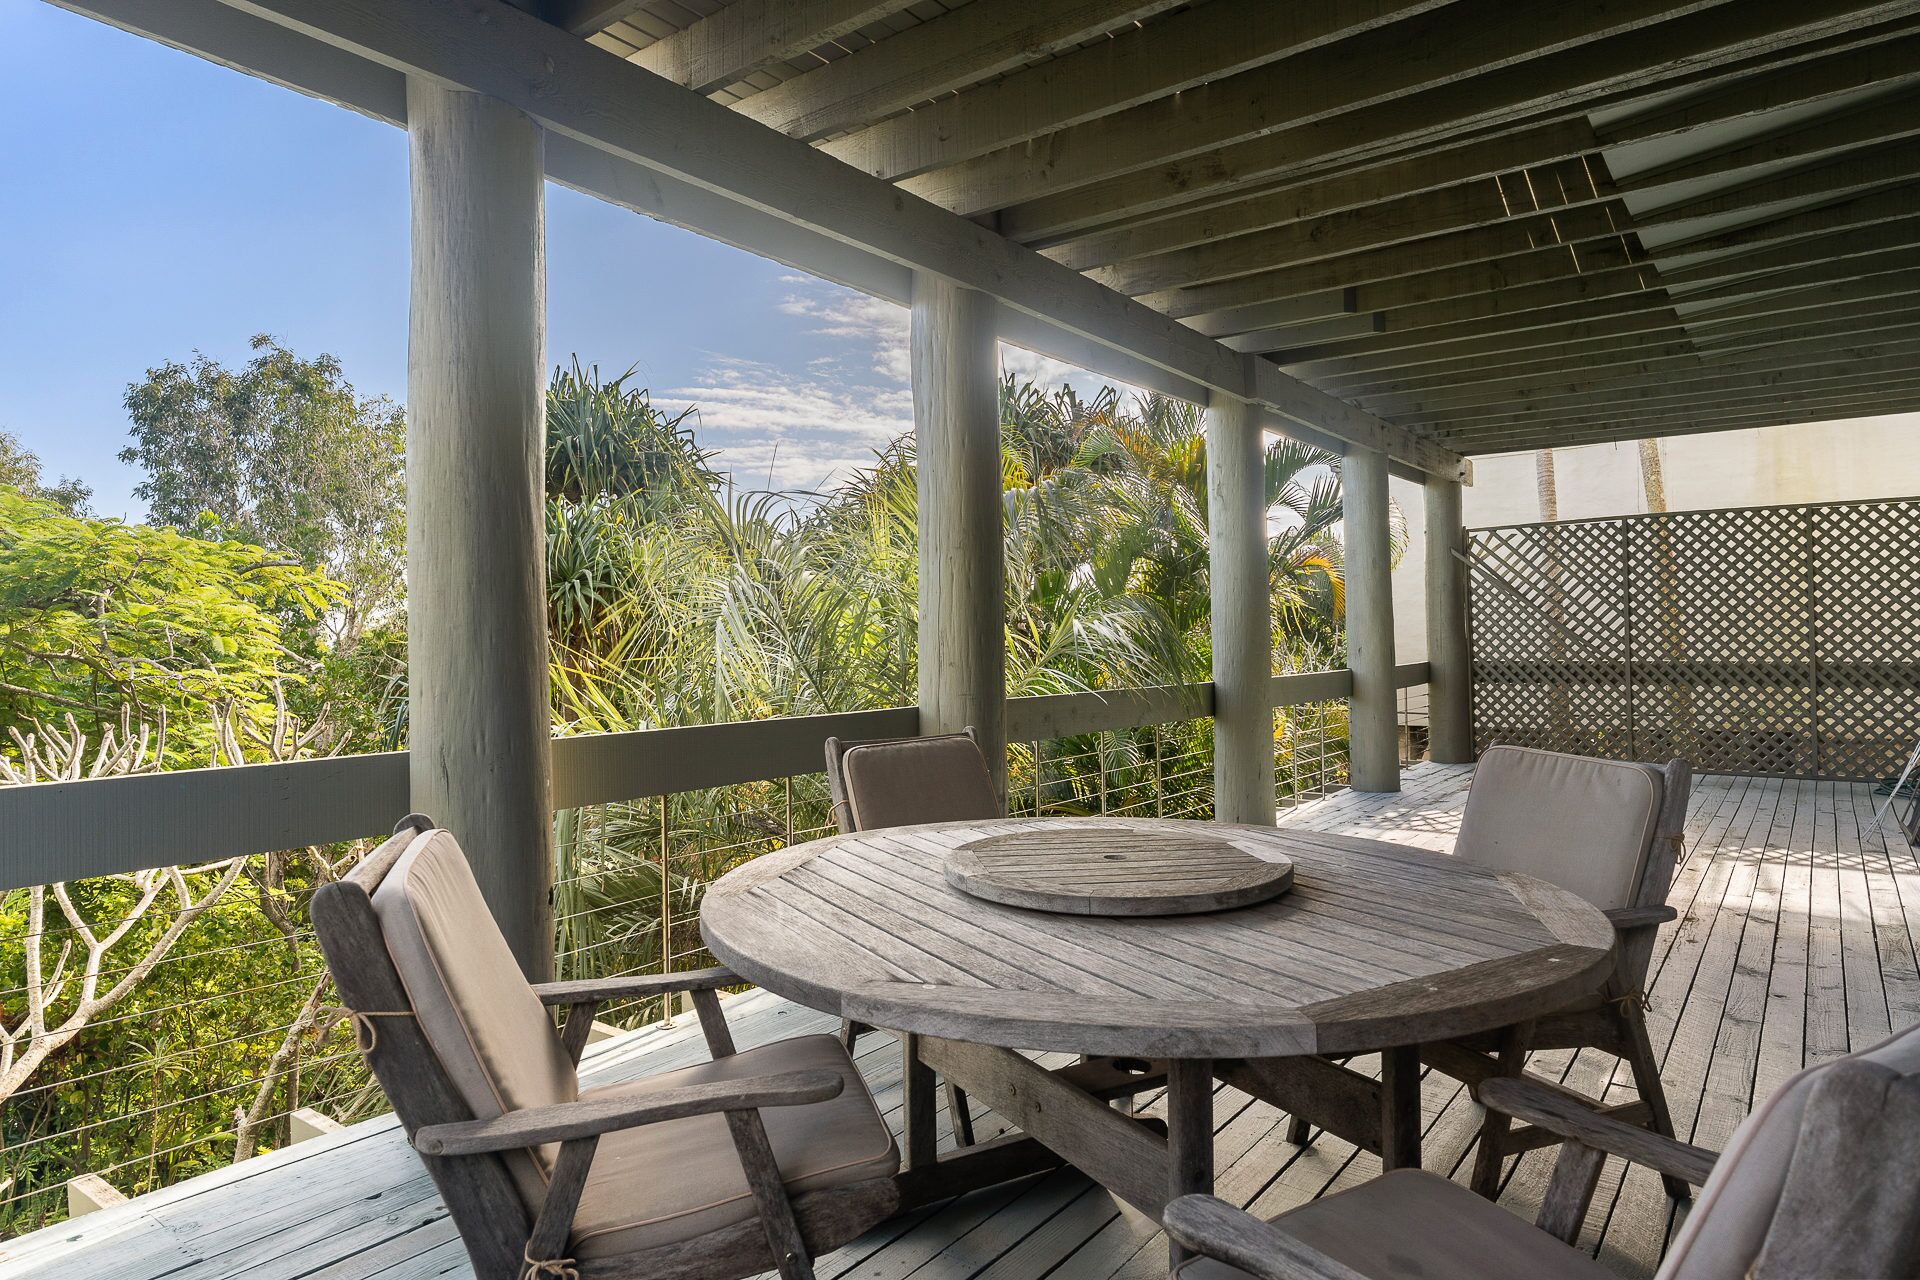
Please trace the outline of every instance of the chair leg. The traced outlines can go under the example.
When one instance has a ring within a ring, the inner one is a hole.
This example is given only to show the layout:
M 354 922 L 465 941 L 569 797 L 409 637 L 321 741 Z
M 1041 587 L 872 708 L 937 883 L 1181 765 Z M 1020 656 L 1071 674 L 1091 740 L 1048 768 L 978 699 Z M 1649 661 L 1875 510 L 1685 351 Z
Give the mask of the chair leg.
M 1669 1138 L 1676 1138 L 1668 1103 L 1644 1017 L 1644 1012 L 1639 1000 L 1628 1000 L 1619 1005 L 1621 1028 L 1627 1052 L 1625 1056 L 1633 1075 L 1636 1090 L 1650 1110 L 1652 1131 Z M 1669 1174 L 1662 1174 L 1663 1183 L 1669 1196 L 1679 1201 L 1690 1200 L 1693 1188 L 1686 1181 Z
M 856 1043 L 859 1035 L 872 1029 L 865 1024 L 848 1019 L 843 1019 L 839 1031 L 839 1038 L 843 1046 L 850 1055 L 854 1052 Z
M 1477 1145 L 1471 1188 L 1474 1192 L 1489 1200 L 1497 1200 L 1504 1163 L 1506 1138 L 1511 1126 L 1511 1118 L 1488 1108 L 1483 1120 Z M 1520 1024 L 1505 1029 L 1500 1034 L 1495 1075 L 1502 1076 L 1519 1075 L 1524 1068 L 1532 1024 Z
M 946 1087 L 949 1109 L 949 1121 L 957 1146 L 961 1148 L 972 1147 L 975 1143 L 973 1125 L 966 1093 L 951 1081 L 946 1081 Z
M 1312 1137 L 1311 1125 L 1302 1117 L 1296 1114 L 1289 1115 L 1285 1137 L 1288 1142 L 1298 1146 L 1308 1145 Z

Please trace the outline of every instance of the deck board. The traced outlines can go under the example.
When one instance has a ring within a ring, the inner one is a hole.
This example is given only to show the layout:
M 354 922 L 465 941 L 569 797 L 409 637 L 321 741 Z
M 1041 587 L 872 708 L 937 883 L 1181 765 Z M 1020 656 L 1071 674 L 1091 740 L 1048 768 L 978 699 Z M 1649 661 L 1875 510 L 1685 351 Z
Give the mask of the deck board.
M 1738 777 L 1698 778 L 1687 823 L 1688 849 L 1670 897 L 1681 917 L 1662 930 L 1651 968 L 1649 1022 L 1679 1130 L 1696 1142 L 1718 1148 L 1753 1104 L 1803 1065 L 1846 1053 L 1920 1018 L 1920 859 L 1900 834 L 1871 831 L 1876 799 L 1863 785 Z M 94 1280 L 326 1277 L 330 1280 L 406 1280 L 470 1274 L 464 1254 L 428 1182 L 390 1119 L 379 1119 L 0 1245 L 0 1277 L 81 1273 Z M 1074 1172 L 1061 1170 L 900 1217 L 817 1263 L 822 1280 L 1154 1280 L 1165 1274 L 1165 1244 L 1153 1224 Z M 1303 1149 L 1287 1142 L 1281 1114 L 1222 1087 L 1214 1100 L 1219 1191 L 1265 1215 L 1376 1176 L 1379 1160 L 1325 1134 Z M 1451 848 L 1471 770 L 1425 764 L 1410 770 L 1398 795 L 1339 794 L 1284 812 L 1284 825 Z M 1608 1162 L 1588 1217 L 1583 1245 L 1624 1276 L 1650 1275 L 1677 1220 L 1654 1174 Z M 698 1062 L 706 1051 L 691 1018 L 594 1046 L 586 1068 L 602 1082 Z M 1427 1168 L 1466 1180 L 1477 1112 L 1456 1083 L 1430 1073 L 1423 1096 Z M 725 1001 L 742 1047 L 833 1028 L 834 1020 L 759 992 Z M 1614 1103 L 1633 1098 L 1632 1075 L 1606 1054 L 1538 1053 L 1530 1067 Z M 892 1041 L 880 1034 L 862 1040 L 859 1064 L 891 1124 L 900 1125 L 901 1073 Z M 1503 1188 L 1502 1204 L 1530 1216 L 1552 1164 L 1552 1152 L 1533 1152 L 1514 1162 Z M 983 1137 L 1003 1128 L 990 1113 L 978 1119 Z

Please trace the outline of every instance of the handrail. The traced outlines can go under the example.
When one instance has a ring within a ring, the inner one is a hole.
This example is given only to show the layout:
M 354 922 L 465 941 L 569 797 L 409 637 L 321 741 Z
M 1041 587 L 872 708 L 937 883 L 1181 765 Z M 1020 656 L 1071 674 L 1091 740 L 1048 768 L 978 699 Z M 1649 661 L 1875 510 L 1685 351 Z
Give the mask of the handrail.
M 0 787 L 0 890 L 366 837 L 380 833 L 409 808 L 407 753 L 391 752 L 289 762 L 174 771 L 133 776 Z M 818 772 L 824 738 L 909 736 L 918 731 L 918 710 L 908 708 L 563 737 L 554 742 L 552 800 L 555 808 L 573 808 Z M 1016 741 L 1045 740 L 1212 716 L 1214 685 L 1202 683 L 1009 699 L 1009 737 Z M 1276 675 L 1272 685 L 1275 707 L 1344 699 L 1352 692 L 1351 672 L 1334 670 Z M 1428 666 L 1422 662 L 1395 668 L 1398 688 L 1426 683 Z

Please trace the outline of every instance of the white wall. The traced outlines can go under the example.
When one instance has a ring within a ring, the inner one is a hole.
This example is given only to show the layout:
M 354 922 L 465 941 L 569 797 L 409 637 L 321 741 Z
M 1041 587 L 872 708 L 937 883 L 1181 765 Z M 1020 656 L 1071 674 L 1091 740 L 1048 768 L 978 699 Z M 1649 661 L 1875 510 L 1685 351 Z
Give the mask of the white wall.
M 1920 496 L 1920 414 L 1901 415 L 1665 438 L 1661 444 L 1668 509 L 1679 510 Z M 1637 514 L 1647 510 L 1639 471 L 1638 445 L 1631 442 L 1554 451 L 1559 518 L 1576 519 Z M 1464 491 L 1464 517 L 1469 528 L 1540 520 L 1534 453 L 1475 457 L 1475 483 Z M 1390 494 L 1406 517 L 1410 545 L 1393 573 L 1397 658 L 1402 663 L 1425 659 L 1424 594 L 1424 506 L 1419 484 L 1393 479 Z

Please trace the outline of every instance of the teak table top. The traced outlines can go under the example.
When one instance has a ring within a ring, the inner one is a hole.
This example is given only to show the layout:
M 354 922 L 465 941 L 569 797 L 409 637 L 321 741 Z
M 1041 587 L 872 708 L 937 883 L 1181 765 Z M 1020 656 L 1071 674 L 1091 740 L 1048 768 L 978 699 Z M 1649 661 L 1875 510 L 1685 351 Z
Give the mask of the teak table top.
M 1578 895 L 1527 876 L 1495 873 L 1441 854 L 1394 844 L 1306 831 L 1204 824 L 1207 833 L 1229 833 L 1237 847 L 1292 860 L 1293 890 L 1265 903 L 1203 915 L 1119 918 L 1041 913 L 973 898 L 948 884 L 943 867 L 951 849 L 992 835 L 1104 828 L 1179 836 L 1197 829 L 1191 821 L 1050 817 L 903 827 L 831 837 L 762 857 L 727 874 L 709 888 L 701 913 L 702 933 L 715 956 L 745 978 L 790 999 L 873 1026 L 1009 1048 L 1168 1058 L 1256 1057 L 1366 1051 L 1488 1030 L 1550 1011 L 1599 986 L 1610 970 L 1615 931 L 1603 915 Z

